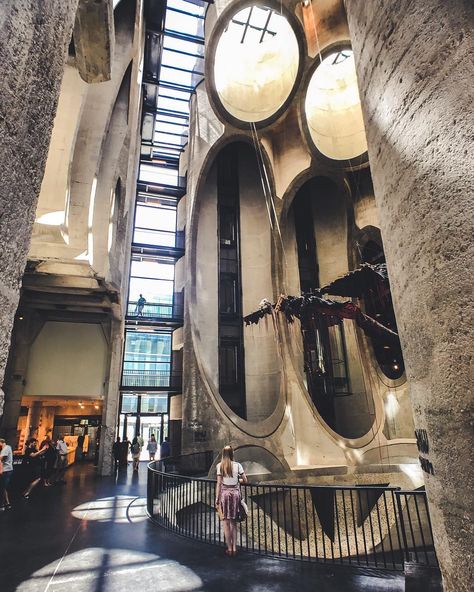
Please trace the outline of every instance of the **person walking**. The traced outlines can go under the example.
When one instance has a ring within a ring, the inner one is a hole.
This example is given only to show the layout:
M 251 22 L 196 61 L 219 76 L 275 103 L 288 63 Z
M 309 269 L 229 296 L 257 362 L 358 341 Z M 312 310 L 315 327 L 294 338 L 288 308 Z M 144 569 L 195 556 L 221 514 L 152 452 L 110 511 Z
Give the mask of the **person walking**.
M 75 459 L 76 461 L 85 459 L 84 458 L 84 452 L 83 450 L 84 446 L 85 436 L 82 432 L 78 437 L 77 440 L 77 444 L 76 455 Z
M 6 510 L 11 509 L 11 506 L 9 496 L 9 488 L 13 472 L 13 454 L 11 446 L 6 443 L 5 439 L 0 438 L 0 508 Z
M 168 437 L 165 437 L 160 447 L 160 460 L 170 457 L 170 446 Z
M 120 464 L 121 452 L 121 447 L 122 445 L 120 436 L 119 438 L 118 436 L 112 447 L 112 453 L 114 461 L 114 470 L 117 470 Z
M 56 447 L 59 455 L 57 468 L 58 470 L 57 475 L 56 482 L 62 484 L 66 483 L 64 478 L 65 472 L 68 466 L 68 457 L 69 449 L 66 443 L 62 434 L 58 436 L 58 441 Z
M 121 443 L 120 452 L 120 467 L 127 467 L 128 463 L 128 454 L 130 446 L 130 441 L 129 441 L 127 436 L 126 435 L 124 439 Z
M 26 469 L 28 480 L 28 485 L 23 494 L 24 499 L 28 500 L 33 489 L 40 483 L 43 478 L 46 484 L 46 481 L 44 474 L 44 469 L 43 465 L 44 457 L 48 449 L 46 443 L 39 451 L 37 447 L 38 443 L 37 438 L 30 438 L 26 441 L 26 445 L 22 464 Z
M 236 520 L 240 511 L 241 498 L 240 483 L 247 483 L 248 481 L 241 464 L 233 461 L 234 455 L 233 448 L 229 445 L 223 448 L 221 456 L 221 460 L 217 465 L 217 481 L 215 506 L 224 527 L 224 536 L 227 547 L 225 553 L 229 556 L 235 556 L 237 552 L 236 545 Z
M 132 443 L 130 449 L 132 455 L 133 465 L 133 470 L 138 472 L 139 468 L 139 464 L 141 449 L 140 444 L 137 437 L 135 436 L 132 441 Z
M 46 451 L 44 453 L 44 460 L 42 465 L 44 485 L 48 487 L 53 485 L 53 477 L 58 460 L 58 451 L 57 451 L 54 443 L 48 434 L 43 441 L 40 446 L 40 450 L 46 447 Z
M 155 460 L 155 455 L 157 451 L 157 442 L 154 434 L 152 434 L 150 439 L 147 445 L 147 450 L 149 453 L 149 460 L 151 461 Z

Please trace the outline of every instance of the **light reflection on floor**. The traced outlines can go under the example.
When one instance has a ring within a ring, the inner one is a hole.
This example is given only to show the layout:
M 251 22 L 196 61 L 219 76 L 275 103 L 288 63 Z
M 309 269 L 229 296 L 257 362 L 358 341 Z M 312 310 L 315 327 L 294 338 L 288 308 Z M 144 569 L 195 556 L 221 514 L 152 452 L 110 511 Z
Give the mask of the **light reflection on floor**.
M 82 520 L 86 520 L 102 522 L 125 523 L 133 523 L 140 522 L 147 519 L 146 508 L 146 499 L 142 497 L 129 496 L 125 495 L 117 495 L 117 496 L 102 498 L 81 504 L 73 509 L 71 513 L 76 518 Z
M 92 547 L 65 556 L 62 561 L 55 561 L 35 572 L 27 581 L 23 582 L 16 588 L 16 592 L 53 592 L 65 589 L 69 592 L 121 592 L 125 590 L 135 590 L 138 582 L 141 590 L 158 590 L 162 592 L 189 592 L 200 589 L 203 584 L 201 579 L 190 569 L 173 560 L 162 559 L 157 555 L 123 549 L 108 549 Z

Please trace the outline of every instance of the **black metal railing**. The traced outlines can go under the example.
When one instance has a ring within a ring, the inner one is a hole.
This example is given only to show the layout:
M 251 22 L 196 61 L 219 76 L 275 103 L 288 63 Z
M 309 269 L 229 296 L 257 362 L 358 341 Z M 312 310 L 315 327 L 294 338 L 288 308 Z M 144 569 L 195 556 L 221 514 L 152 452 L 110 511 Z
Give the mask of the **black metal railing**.
M 177 474 L 187 476 L 195 476 L 206 477 L 213 463 L 214 458 L 214 454 L 212 450 L 208 450 L 202 452 L 187 454 L 176 456 L 171 456 L 163 459 L 157 463 L 161 471 L 168 474 Z
M 181 388 L 182 384 L 182 372 L 163 370 L 165 371 L 134 369 L 128 369 L 124 368 L 122 372 L 122 387 L 147 388 L 167 388 L 176 390 Z
M 177 319 L 182 319 L 184 312 L 184 306 L 162 303 L 147 303 L 139 307 L 136 301 L 129 301 L 128 303 L 127 316 L 139 319 L 164 319 L 168 320 Z
M 240 525 L 238 536 L 239 546 L 244 550 L 273 557 L 339 565 L 365 566 L 396 570 L 403 569 L 404 562 L 410 560 L 430 566 L 437 566 L 426 496 L 423 491 L 403 491 L 394 487 L 370 486 L 306 486 L 275 484 L 250 484 L 242 485 L 242 495 L 249 507 L 248 519 Z M 185 536 L 216 545 L 224 545 L 223 529 L 215 511 L 216 481 L 166 472 L 167 467 L 157 462 L 149 464 L 147 506 L 149 515 L 158 525 Z

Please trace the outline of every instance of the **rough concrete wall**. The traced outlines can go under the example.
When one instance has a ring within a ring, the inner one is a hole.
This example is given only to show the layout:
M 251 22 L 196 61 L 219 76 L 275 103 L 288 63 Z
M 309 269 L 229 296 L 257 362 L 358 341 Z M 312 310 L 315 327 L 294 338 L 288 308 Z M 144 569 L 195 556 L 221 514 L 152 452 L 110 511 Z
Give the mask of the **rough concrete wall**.
M 474 93 L 474 44 L 473 39 L 474 5 L 466 1 L 446 2 L 442 0 L 379 2 L 375 0 L 345 0 L 364 111 L 375 194 L 380 216 L 394 302 L 415 415 L 415 427 L 428 430 L 429 457 L 435 474 L 425 476 L 437 551 L 443 573 L 445 590 L 460 592 L 472 589 L 473 508 L 472 427 L 472 347 L 474 340 L 472 304 L 472 287 L 474 252 L 474 185 L 472 173 L 472 141 Z
M 46 161 L 55 112 L 76 8 L 78 0 L 45 0 L 39 4 L 36 0 L 3 0 L 0 6 L 0 68 L 2 75 L 0 86 L 0 381 L 3 377 L 9 346 L 14 314 L 18 303 L 20 283 L 26 260 L 37 201 Z M 0 412 L 4 406 L 0 400 Z

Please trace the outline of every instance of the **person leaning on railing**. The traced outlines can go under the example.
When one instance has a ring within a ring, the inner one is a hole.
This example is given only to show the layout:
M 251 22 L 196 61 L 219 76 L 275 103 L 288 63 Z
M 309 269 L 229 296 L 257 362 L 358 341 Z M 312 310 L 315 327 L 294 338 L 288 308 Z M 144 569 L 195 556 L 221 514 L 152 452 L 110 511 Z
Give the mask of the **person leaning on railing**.
M 248 481 L 241 464 L 233 460 L 234 453 L 232 447 L 228 445 L 223 448 L 221 457 L 221 461 L 217 465 L 217 482 L 215 506 L 220 518 L 223 522 L 225 540 L 227 547 L 225 552 L 227 556 L 235 556 L 237 552 L 236 547 L 236 521 L 241 510 L 241 498 L 240 483 L 247 483 Z

